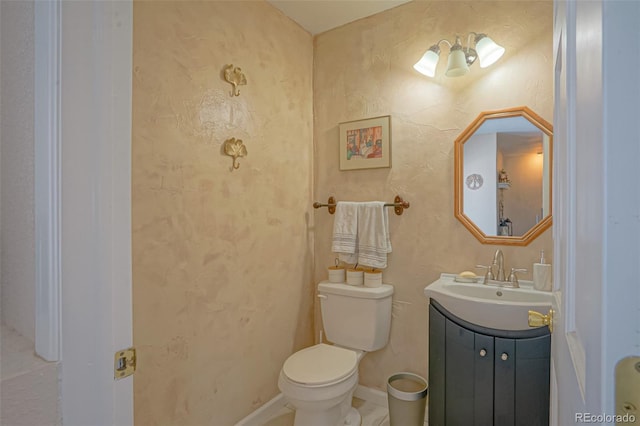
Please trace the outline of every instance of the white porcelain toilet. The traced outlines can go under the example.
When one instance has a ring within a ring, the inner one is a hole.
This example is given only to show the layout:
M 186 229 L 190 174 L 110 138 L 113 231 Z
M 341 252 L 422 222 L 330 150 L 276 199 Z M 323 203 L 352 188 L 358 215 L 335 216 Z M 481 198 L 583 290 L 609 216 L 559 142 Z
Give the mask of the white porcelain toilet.
M 294 426 L 317 426 L 360 425 L 361 419 L 360 415 L 351 405 L 353 393 L 358 383 L 358 364 L 365 354 L 382 348 L 388 343 L 390 329 L 393 286 L 384 284 L 382 286 L 373 288 L 335 283 L 321 282 L 318 286 L 318 295 L 320 299 L 322 319 L 326 338 L 335 345 L 319 344 L 301 350 L 288 357 L 280 373 L 278 386 L 287 401 L 296 409 Z

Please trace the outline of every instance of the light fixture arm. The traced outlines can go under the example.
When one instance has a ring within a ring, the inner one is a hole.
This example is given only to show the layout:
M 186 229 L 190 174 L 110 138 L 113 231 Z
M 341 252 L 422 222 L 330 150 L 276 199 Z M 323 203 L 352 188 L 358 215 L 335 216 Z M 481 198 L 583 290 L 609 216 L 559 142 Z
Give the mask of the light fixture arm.
M 475 44 L 475 40 L 478 34 L 474 32 L 469 32 L 467 39 L 467 47 L 470 48 L 471 48 L 471 40 L 472 34 L 474 37 L 474 42 Z
M 451 48 L 454 45 L 446 39 L 441 39 L 434 45 L 439 47 L 440 43 L 444 42 L 445 43 Z
M 429 48 L 428 50 L 432 51 L 438 55 L 439 55 L 441 50 L 440 48 L 440 44 L 444 42 L 445 43 L 449 46 L 449 49 L 451 49 L 452 45 L 449 41 L 445 39 L 442 39 L 440 40 Z
M 476 61 L 478 57 L 478 53 L 475 49 L 471 47 L 471 36 L 473 35 L 475 36 L 474 40 L 474 44 L 475 44 L 475 40 L 477 40 L 478 34 L 474 32 L 470 32 L 468 35 L 467 48 L 466 52 L 465 52 L 468 65 L 470 66 L 472 64 Z
M 468 40 L 467 44 L 470 48 L 471 44 L 471 37 L 473 34 L 474 38 L 474 42 L 475 44 L 479 37 L 487 36 L 484 34 L 478 33 L 471 31 L 470 31 L 468 35 Z

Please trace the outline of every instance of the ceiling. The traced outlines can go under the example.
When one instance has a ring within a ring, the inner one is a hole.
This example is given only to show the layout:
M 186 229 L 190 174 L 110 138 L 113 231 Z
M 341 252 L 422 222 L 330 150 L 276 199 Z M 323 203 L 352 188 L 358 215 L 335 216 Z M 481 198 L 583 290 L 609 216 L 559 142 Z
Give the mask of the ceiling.
M 266 0 L 313 35 L 321 33 L 348 23 L 380 12 L 398 6 L 411 0 Z

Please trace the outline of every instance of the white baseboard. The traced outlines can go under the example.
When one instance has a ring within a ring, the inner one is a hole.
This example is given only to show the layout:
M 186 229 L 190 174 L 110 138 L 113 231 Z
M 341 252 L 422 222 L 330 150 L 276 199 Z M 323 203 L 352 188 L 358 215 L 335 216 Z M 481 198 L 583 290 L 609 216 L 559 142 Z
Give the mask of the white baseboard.
M 238 422 L 235 426 L 260 426 L 264 424 L 266 419 L 272 418 L 280 410 L 285 406 L 286 402 L 283 395 L 280 393 L 273 398 L 243 419 Z
M 279 411 L 286 407 L 286 401 L 281 393 L 280 393 L 273 398 L 234 425 L 237 426 L 260 426 L 270 419 L 277 415 Z M 358 385 L 354 392 L 354 397 L 358 398 L 382 407 L 387 407 L 387 393 L 380 390 Z
M 358 385 L 354 393 L 354 397 L 358 398 L 382 407 L 388 408 L 388 397 L 387 393 L 377 389 L 361 386 L 363 385 Z M 428 414 L 428 404 L 425 404 L 425 425 L 427 424 Z
M 360 385 L 358 385 L 354 393 L 355 397 L 372 403 L 376 405 L 387 407 L 387 393 L 377 389 L 367 387 Z

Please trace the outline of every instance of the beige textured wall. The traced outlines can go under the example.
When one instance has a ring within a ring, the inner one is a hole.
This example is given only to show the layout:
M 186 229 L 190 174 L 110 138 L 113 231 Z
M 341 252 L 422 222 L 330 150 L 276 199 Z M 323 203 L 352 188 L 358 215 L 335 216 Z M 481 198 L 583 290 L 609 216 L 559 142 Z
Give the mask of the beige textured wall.
M 314 73 L 315 197 L 324 201 L 331 194 L 339 200 L 391 200 L 398 193 L 412 204 L 403 216 L 390 215 L 390 228 L 393 250 L 383 280 L 395 285 L 394 312 L 390 342 L 386 348 L 365 357 L 361 364 L 361 385 L 384 389 L 386 377 L 396 371 L 408 370 L 427 375 L 427 301 L 422 290 L 442 273 L 473 269 L 477 263 L 487 264 L 498 247 L 505 252 L 506 266 L 531 268 L 541 248 L 551 255 L 552 245 L 550 229 L 527 247 L 481 245 L 453 216 L 453 140 L 481 111 L 527 105 L 551 123 L 553 117 L 552 2 L 430 2 L 416 1 L 325 33 L 315 38 Z M 475 31 L 487 33 L 507 49 L 503 58 L 491 68 L 481 69 L 476 63 L 468 76 L 455 79 L 443 77 L 448 49 L 445 45 L 437 77 L 432 80 L 415 72 L 412 66 L 430 45 L 440 39 Z M 392 169 L 338 171 L 338 123 L 381 115 L 392 115 Z M 333 263 L 330 242 L 333 219 L 324 209 L 315 213 L 316 281 L 326 277 L 325 266 Z
M 140 362 L 134 381 L 135 421 L 137 425 L 228 425 L 234 423 L 277 394 L 277 376 L 284 361 L 293 351 L 313 343 L 312 226 L 312 37 L 265 2 L 157 2 L 135 2 L 134 6 L 133 145 L 132 160 L 134 341 Z M 231 86 L 220 77 L 223 66 L 230 63 L 243 68 L 248 80 L 239 97 L 229 97 Z M 220 154 L 223 141 L 232 137 L 243 139 L 249 152 L 237 170 L 231 170 L 231 158 Z
M 1 1 L 0 5 L 1 13 L 0 49 L 1 55 L 0 78 L 0 137 L 2 141 L 0 148 L 1 165 L 0 182 L 0 225 L 2 237 L 0 247 L 1 278 L 0 282 L 1 306 L 1 322 L 11 328 L 16 330 L 33 343 L 35 339 L 35 257 L 36 243 L 35 239 L 34 126 L 34 78 L 35 46 L 34 1 Z

